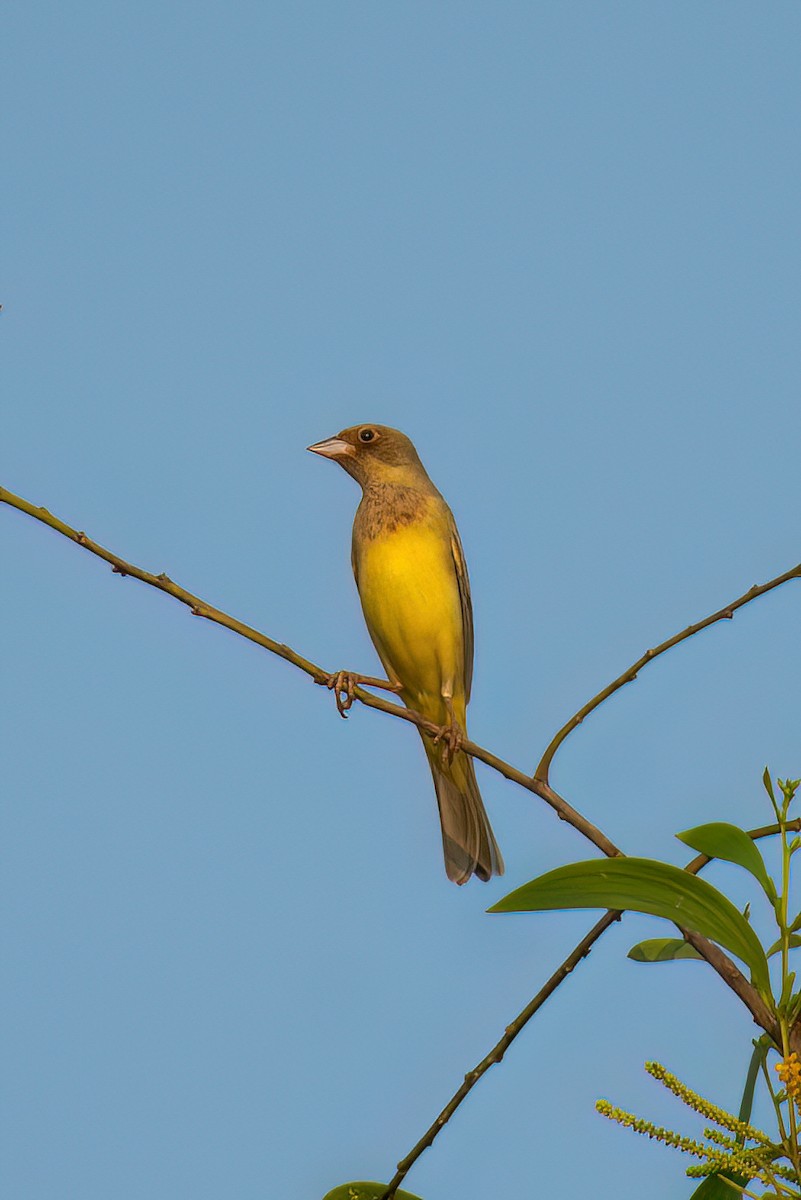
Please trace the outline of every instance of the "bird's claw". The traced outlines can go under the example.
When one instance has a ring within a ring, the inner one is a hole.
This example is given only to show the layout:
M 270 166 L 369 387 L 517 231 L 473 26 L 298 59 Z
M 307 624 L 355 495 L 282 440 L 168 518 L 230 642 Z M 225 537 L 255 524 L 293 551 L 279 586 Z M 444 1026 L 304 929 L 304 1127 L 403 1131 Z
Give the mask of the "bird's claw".
M 326 687 L 334 692 L 337 709 L 342 718 L 346 720 L 348 710 L 352 707 L 355 698 L 354 692 L 360 681 L 360 676 L 347 671 L 341 670 L 327 677 Z
M 346 717 L 348 711 L 352 706 L 356 698 L 355 692 L 358 687 L 365 685 L 382 689 L 395 693 L 402 693 L 403 687 L 401 683 L 347 671 L 341 670 L 324 679 L 318 681 L 334 692 L 338 711 L 342 717 Z
M 448 725 L 441 726 L 433 739 L 434 745 L 441 745 L 442 760 L 450 765 L 464 743 L 464 734 L 458 725 L 454 722 Z

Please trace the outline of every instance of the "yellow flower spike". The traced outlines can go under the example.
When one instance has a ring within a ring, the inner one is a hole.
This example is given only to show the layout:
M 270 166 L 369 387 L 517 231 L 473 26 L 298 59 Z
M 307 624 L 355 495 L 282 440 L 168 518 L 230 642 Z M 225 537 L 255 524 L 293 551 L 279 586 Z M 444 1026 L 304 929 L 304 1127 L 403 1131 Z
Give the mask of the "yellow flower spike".
M 645 1062 L 645 1069 L 650 1075 L 661 1083 L 686 1105 L 707 1119 L 738 1135 L 768 1146 L 772 1144 L 766 1134 L 701 1097 L 657 1062 Z
M 795 1099 L 797 1103 L 801 1095 L 801 1064 L 795 1051 L 784 1060 L 776 1064 L 776 1071 L 785 1087 L 788 1098 Z

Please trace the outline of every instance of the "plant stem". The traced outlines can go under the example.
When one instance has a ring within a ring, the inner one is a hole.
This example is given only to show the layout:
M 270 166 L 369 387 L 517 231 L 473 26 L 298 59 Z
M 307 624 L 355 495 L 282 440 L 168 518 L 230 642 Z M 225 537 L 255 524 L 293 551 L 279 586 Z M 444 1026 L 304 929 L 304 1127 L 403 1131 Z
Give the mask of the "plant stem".
M 781 953 L 782 971 L 780 996 L 787 997 L 779 1012 L 783 1056 L 786 1061 L 790 1054 L 790 1035 L 787 1017 L 787 1007 L 790 998 L 789 963 L 790 938 L 788 917 L 791 857 L 787 835 L 787 815 L 789 804 L 789 796 L 785 793 L 780 812 L 781 868 L 782 891 L 778 908 L 778 917 L 782 946 Z M 795 1098 L 788 1094 L 787 1102 L 790 1137 L 787 1146 L 789 1156 L 797 1173 L 801 1175 L 799 1167 L 798 1125 Z
M 761 1062 L 761 1069 L 765 1080 L 769 1095 L 775 1111 L 777 1122 L 783 1145 L 788 1143 L 788 1137 L 780 1104 L 776 1096 L 772 1083 L 771 1077 L 765 1061 Z

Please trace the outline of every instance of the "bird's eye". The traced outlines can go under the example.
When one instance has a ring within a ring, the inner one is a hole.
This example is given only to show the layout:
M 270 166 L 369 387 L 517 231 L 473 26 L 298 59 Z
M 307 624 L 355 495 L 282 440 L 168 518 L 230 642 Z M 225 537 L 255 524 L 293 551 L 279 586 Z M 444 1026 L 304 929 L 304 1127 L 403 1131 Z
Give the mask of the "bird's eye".
M 362 429 L 359 433 L 359 438 L 362 443 L 369 443 L 375 439 L 376 435 L 374 430 L 368 428 L 366 429 Z

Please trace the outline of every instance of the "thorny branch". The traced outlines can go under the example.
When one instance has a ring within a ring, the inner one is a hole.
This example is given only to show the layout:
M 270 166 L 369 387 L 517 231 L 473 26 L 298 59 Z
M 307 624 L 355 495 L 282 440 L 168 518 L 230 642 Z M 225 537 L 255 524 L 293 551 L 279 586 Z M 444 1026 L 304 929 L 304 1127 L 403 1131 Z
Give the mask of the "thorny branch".
M 154 574 L 137 567 L 95 542 L 82 531 L 76 530 L 43 508 L 34 505 L 0 486 L 0 501 L 36 519 L 111 565 L 113 571 L 123 577 L 131 576 L 171 596 L 189 608 L 192 614 L 222 626 L 260 646 L 290 663 L 311 677 L 318 684 L 326 686 L 333 673 L 306 659 L 284 644 L 280 643 L 215 607 L 177 584 L 164 573 Z M 473 742 L 466 740 L 462 746 L 465 752 L 496 770 L 508 779 L 537 795 L 553 808 L 560 818 L 574 827 L 607 856 L 617 856 L 622 853 L 600 830 L 553 790 L 548 783 L 534 779 Z M 418 713 L 357 687 L 352 694 L 363 704 L 416 725 L 425 733 L 433 737 L 439 732 L 439 727 Z
M 547 779 L 554 754 L 576 727 L 611 695 L 636 677 L 639 670 L 655 657 L 720 620 L 732 618 L 735 611 L 765 593 L 801 575 L 801 564 L 762 585 L 756 585 L 729 605 L 650 650 L 586 704 L 554 735 L 532 778 L 472 741 L 464 741 L 462 750 L 545 801 L 562 818 L 610 858 L 623 852 L 601 831 L 554 790 Z M 309 675 L 317 684 L 326 685 L 332 674 L 282 644 L 222 611 L 173 582 L 166 574 L 152 574 L 126 561 L 49 512 L 46 508 L 34 505 L 4 488 L 0 488 L 0 502 L 27 514 L 110 564 L 115 574 L 131 576 L 172 596 L 190 609 L 191 613 L 220 625 L 266 649 Z M 760 996 L 731 960 L 717 946 L 696 934 L 687 934 L 695 947 L 748 1007 L 755 1021 L 773 1036 L 775 1023 Z M 357 687 L 353 696 L 363 704 L 416 725 L 428 736 L 436 736 L 438 727 L 418 713 Z M 608 914 L 594 928 L 588 945 L 586 938 L 566 961 L 573 964 L 563 971 L 561 967 L 539 995 L 545 1000 L 619 914 Z M 536 996 L 524 1012 L 537 1011 Z M 474 1077 L 471 1087 L 484 1070 L 469 1075 Z M 515 1028 L 510 1041 L 520 1030 Z

